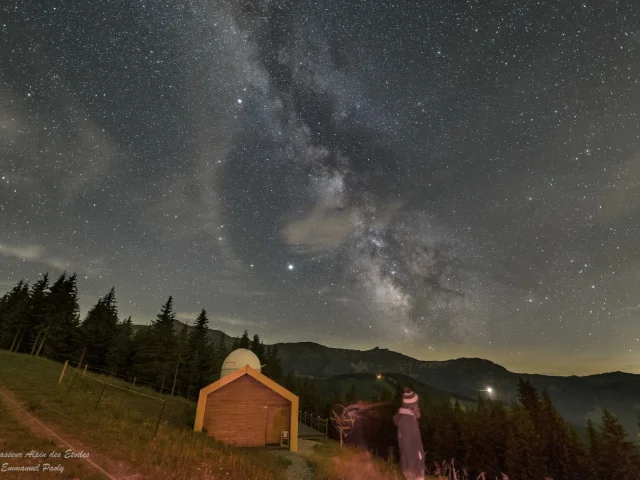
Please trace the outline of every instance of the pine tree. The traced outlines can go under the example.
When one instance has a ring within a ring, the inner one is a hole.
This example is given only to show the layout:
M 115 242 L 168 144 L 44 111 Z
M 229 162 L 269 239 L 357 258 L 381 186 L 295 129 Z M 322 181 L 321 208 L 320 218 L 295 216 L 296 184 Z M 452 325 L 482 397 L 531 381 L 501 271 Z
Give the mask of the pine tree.
M 84 362 L 95 368 L 104 369 L 107 365 L 107 358 L 110 350 L 115 339 L 118 326 L 118 316 L 115 297 L 115 288 L 112 287 L 110 291 L 102 298 L 100 298 L 95 306 L 90 309 L 81 325 L 81 332 L 86 353 L 84 357 Z
M 148 382 L 161 385 L 163 389 L 170 385 L 175 367 L 175 361 L 177 357 L 177 340 L 174 330 L 175 313 L 173 311 L 173 300 L 170 296 L 155 320 L 153 320 L 149 328 L 142 331 L 135 338 L 135 345 L 134 366 L 136 374 Z
M 486 463 L 492 475 L 496 477 L 506 470 L 505 464 L 509 426 L 509 418 L 507 410 L 502 402 L 498 401 L 491 401 L 489 407 L 489 416 L 488 423 L 485 428 L 488 436 L 487 442 L 490 443 L 491 453 L 490 462 Z
M 637 467 L 637 452 L 633 444 L 626 439 L 627 435 L 624 429 L 615 416 L 605 409 L 602 416 L 602 425 L 599 437 L 599 457 L 596 467 L 599 480 L 630 479 L 640 478 L 640 472 Z
M 130 315 L 125 321 L 117 325 L 116 333 L 107 356 L 107 369 L 118 375 L 124 376 L 128 376 L 132 363 L 132 359 L 134 351 L 133 328 L 131 317 Z
M 79 323 L 80 325 L 77 285 L 77 277 L 75 273 L 68 278 L 64 272 L 52 286 L 48 298 L 48 311 L 49 321 L 44 331 L 35 355 L 43 355 L 58 361 L 71 359 L 78 351 L 80 342 Z
M 190 356 L 189 351 L 189 337 L 188 326 L 186 323 L 179 333 L 177 337 L 176 349 L 174 362 L 175 364 L 174 371 L 172 377 L 171 393 L 173 396 L 175 392 L 182 390 L 184 383 L 188 386 L 190 373 L 189 366 L 189 360 Z
M 62 292 L 64 288 L 64 284 L 67 279 L 66 272 L 59 276 L 52 286 L 50 287 L 48 296 L 44 306 L 44 316 L 47 320 L 37 328 L 37 335 L 30 352 L 32 355 L 39 356 L 42 352 L 43 347 L 50 333 L 52 326 L 56 320 L 56 311 L 59 307 L 56 302 L 63 296 Z
M 266 354 L 264 367 L 261 372 L 268 377 L 272 379 L 277 381 L 281 378 L 283 374 L 279 359 L 276 345 L 273 345 Z
M 21 343 L 16 349 L 18 351 L 29 352 L 33 353 L 39 335 L 47 322 L 48 314 L 47 309 L 49 292 L 49 276 L 46 272 L 42 278 L 35 283 L 30 293 L 29 318 L 25 328 L 24 337 Z
M 248 349 L 250 348 L 250 342 L 249 335 L 247 330 L 245 330 L 242 335 L 239 342 L 239 348 Z
M 0 347 L 15 350 L 16 346 L 19 342 L 19 338 L 24 332 L 25 324 L 29 316 L 29 300 L 30 296 L 28 283 L 21 280 L 12 290 L 3 297 L 3 304 L 0 313 Z
M 229 353 L 226 346 L 225 341 L 225 335 L 222 331 L 219 338 L 215 346 L 214 353 L 214 359 L 212 365 L 211 379 L 214 380 L 218 379 L 220 374 L 221 368 L 224 361 Z
M 595 427 L 592 420 L 588 418 L 587 424 L 587 428 L 588 448 L 589 454 L 594 461 L 598 460 L 600 449 L 600 440 L 599 433 Z
M 543 442 L 543 455 L 547 462 L 547 474 L 553 478 L 562 478 L 568 480 L 580 480 L 587 479 L 590 473 L 585 451 L 573 429 L 563 419 L 553 404 L 546 391 L 541 394 L 540 409 L 540 422 L 538 426 Z
M 438 409 L 439 413 L 439 431 L 441 438 L 440 449 L 441 447 L 441 458 L 446 459 L 461 459 L 464 453 L 462 448 L 460 419 L 451 403 L 449 399 L 443 401 Z
M 264 344 L 262 343 L 258 334 L 254 334 L 253 338 L 250 344 L 250 350 L 257 356 L 261 363 L 264 363 L 265 358 L 264 351 Z
M 509 420 L 503 405 L 499 402 L 489 402 L 480 395 L 475 408 L 469 408 L 467 414 L 461 422 L 461 442 L 464 446 L 461 461 L 465 466 L 473 471 L 486 472 L 494 477 L 499 475 L 504 468 L 507 433 L 509 429 Z
M 518 399 L 534 421 L 538 419 L 540 411 L 540 400 L 538 392 L 529 381 L 520 377 L 518 381 L 517 394 Z
M 214 379 L 212 373 L 215 360 L 215 351 L 208 338 L 209 329 L 208 327 L 209 321 L 205 310 L 203 309 L 196 319 L 196 322 L 189 334 L 187 354 L 188 376 L 188 389 L 195 388 L 197 392 L 203 387 L 210 383 Z
M 509 477 L 516 479 L 533 479 L 544 478 L 546 474 L 546 462 L 542 455 L 539 435 L 536 426 L 531 419 L 529 412 L 524 408 L 520 406 L 514 406 L 511 413 L 511 423 L 507 445 L 505 464 Z

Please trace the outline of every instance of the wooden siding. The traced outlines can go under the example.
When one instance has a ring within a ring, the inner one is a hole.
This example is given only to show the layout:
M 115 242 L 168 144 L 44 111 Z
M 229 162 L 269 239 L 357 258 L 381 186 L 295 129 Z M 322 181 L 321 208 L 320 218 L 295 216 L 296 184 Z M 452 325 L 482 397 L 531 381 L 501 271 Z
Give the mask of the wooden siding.
M 207 397 L 203 426 L 207 430 L 208 434 L 223 442 L 241 446 L 263 446 L 267 443 L 279 443 L 281 430 L 290 430 L 291 402 L 250 376 L 245 375 L 211 393 Z
M 212 436 L 218 440 L 233 445 L 247 447 L 260 447 L 265 445 L 266 441 L 266 436 L 265 427 L 267 420 L 267 407 L 254 405 L 244 405 L 230 410 L 220 417 L 206 416 L 204 425 L 207 430 L 208 435 Z

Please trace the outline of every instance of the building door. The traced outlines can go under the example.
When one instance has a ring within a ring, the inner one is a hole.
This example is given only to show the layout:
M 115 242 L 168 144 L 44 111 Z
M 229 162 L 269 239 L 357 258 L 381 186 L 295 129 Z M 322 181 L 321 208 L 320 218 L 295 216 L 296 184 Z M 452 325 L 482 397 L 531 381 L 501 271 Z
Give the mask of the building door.
M 266 435 L 266 444 L 280 444 L 280 435 L 282 430 L 290 431 L 290 406 L 269 406 L 268 409 Z

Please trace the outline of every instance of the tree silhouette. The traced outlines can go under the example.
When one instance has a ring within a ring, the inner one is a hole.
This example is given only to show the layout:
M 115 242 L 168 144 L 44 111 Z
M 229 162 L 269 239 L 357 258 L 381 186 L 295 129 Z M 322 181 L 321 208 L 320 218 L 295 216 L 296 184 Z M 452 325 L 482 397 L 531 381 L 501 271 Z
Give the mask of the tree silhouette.
M 87 349 L 83 360 L 92 367 L 103 369 L 107 367 L 107 356 L 115 339 L 118 325 L 118 316 L 115 297 L 115 288 L 112 288 L 104 297 L 100 298 L 95 306 L 90 309 L 81 325 L 82 340 L 83 346 Z
M 240 339 L 238 348 L 249 349 L 250 347 L 250 342 L 249 335 L 247 330 L 245 330 L 242 335 Z

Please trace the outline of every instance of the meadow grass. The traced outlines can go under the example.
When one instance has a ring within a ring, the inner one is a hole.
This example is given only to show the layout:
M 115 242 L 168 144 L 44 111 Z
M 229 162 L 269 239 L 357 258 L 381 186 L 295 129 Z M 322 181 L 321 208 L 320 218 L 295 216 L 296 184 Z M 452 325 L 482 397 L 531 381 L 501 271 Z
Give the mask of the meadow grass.
M 314 446 L 312 455 L 307 457 L 313 464 L 317 480 L 405 480 L 397 463 L 386 461 L 361 448 L 350 446 L 340 446 L 338 442 L 331 440 L 326 440 Z M 448 475 L 427 475 L 423 479 L 428 480 L 450 480 Z M 462 480 L 462 476 L 456 475 L 456 479 Z
M 329 440 L 320 443 L 314 447 L 313 455 L 309 457 L 314 467 L 317 480 L 333 480 L 342 479 L 365 480 L 399 480 L 403 479 L 396 465 L 384 461 L 358 448 L 347 446 L 341 447 L 337 442 Z
M 60 386 L 57 381 L 63 365 L 46 359 L 0 351 L 0 387 L 11 392 L 29 412 L 53 428 L 66 439 L 95 448 L 113 460 L 112 464 L 126 464 L 128 469 L 151 478 L 164 479 L 284 479 L 287 463 L 267 451 L 260 449 L 239 449 L 226 446 L 205 435 L 192 431 L 195 403 L 182 398 L 160 395 L 149 388 L 137 387 L 111 377 L 92 374 L 85 376 L 69 368 Z M 148 396 L 144 396 L 101 383 L 97 380 L 134 390 Z M 166 401 L 157 434 L 154 435 L 163 401 Z
M 53 479 L 80 478 L 88 480 L 97 480 L 105 477 L 81 459 L 33 458 L 35 457 L 25 455 L 32 451 L 42 452 L 48 456 L 55 451 L 64 455 L 64 449 L 59 448 L 54 441 L 33 436 L 30 430 L 14 417 L 10 411 L 5 407 L 4 403 L 0 401 L 0 452 L 3 456 L 0 460 L 0 478 L 4 477 L 15 479 L 29 479 L 36 478 L 48 480 Z M 29 467 L 40 465 L 39 472 L 22 472 L 13 470 L 17 467 Z M 45 463 L 54 466 L 63 465 L 63 472 L 52 471 L 45 466 Z M 12 458 L 6 454 L 22 454 L 24 458 Z

